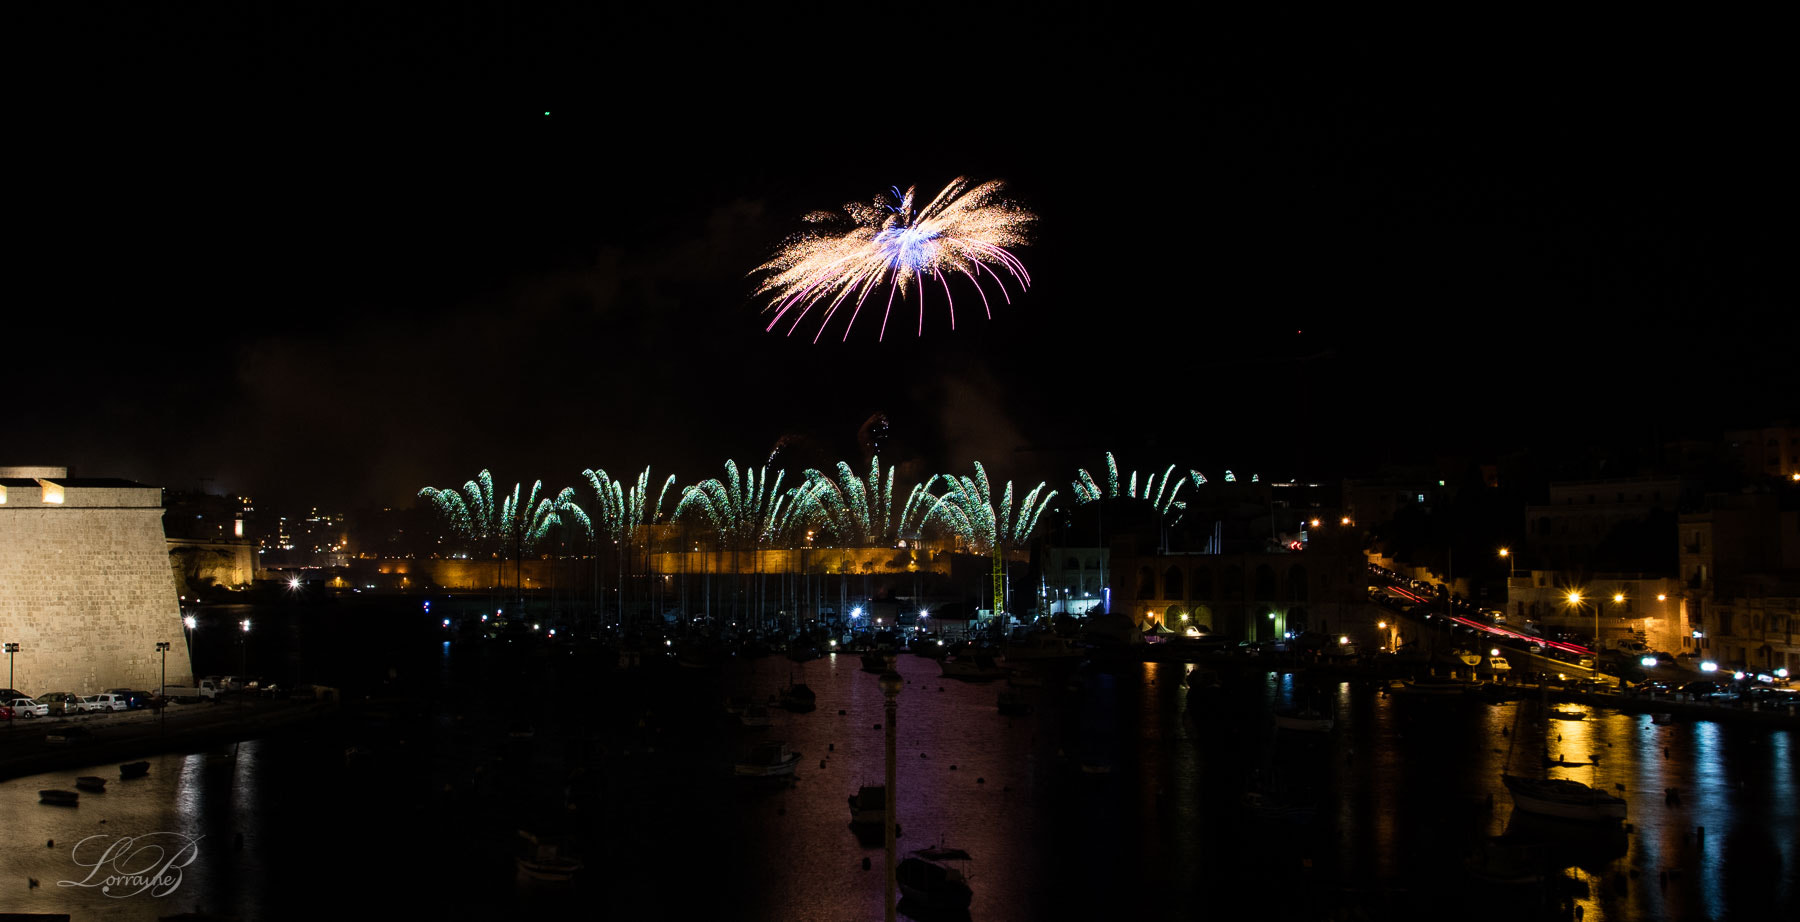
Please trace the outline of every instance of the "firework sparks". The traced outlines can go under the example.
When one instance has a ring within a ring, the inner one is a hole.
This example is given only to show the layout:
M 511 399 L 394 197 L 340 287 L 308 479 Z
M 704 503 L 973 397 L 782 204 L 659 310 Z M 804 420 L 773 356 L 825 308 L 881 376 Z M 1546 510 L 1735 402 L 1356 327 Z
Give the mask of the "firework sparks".
M 920 210 L 915 203 L 916 187 L 877 198 L 872 205 L 850 204 L 844 207 L 852 226 L 832 232 L 804 232 L 786 242 L 776 256 L 753 273 L 769 273 L 756 292 L 773 298 L 766 309 L 774 314 L 766 329 L 772 330 L 792 313 L 789 336 L 817 306 L 823 310 L 815 343 L 843 305 L 853 306 L 844 330 L 845 341 L 870 295 L 886 285 L 888 290 L 879 339 L 883 339 L 896 296 L 902 301 L 917 288 L 919 317 L 918 335 L 923 333 L 927 282 L 934 282 L 943 290 L 953 331 L 955 327 L 955 306 L 948 282 L 959 273 L 974 285 L 989 319 L 992 313 L 983 279 L 994 283 L 1007 303 L 1012 301 L 998 267 L 1017 282 L 1021 291 L 1031 282 L 1023 264 L 1006 248 L 1025 244 L 1025 229 L 1036 217 L 1018 205 L 999 199 L 1002 183 L 992 181 L 971 187 L 967 179 L 957 178 Z M 823 223 L 838 219 L 832 212 L 817 212 L 807 217 L 808 222 Z

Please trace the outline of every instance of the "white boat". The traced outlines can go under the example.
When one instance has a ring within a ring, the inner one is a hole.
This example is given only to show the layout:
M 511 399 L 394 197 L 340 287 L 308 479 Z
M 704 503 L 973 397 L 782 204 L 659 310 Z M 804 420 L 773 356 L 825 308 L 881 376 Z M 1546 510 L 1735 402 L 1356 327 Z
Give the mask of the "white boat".
M 568 881 L 584 867 L 580 860 L 562 855 L 559 842 L 536 835 L 522 828 L 517 834 L 526 842 L 524 853 L 517 857 L 515 861 L 519 876 L 535 880 L 552 881 Z
M 1329 715 L 1310 709 L 1285 709 L 1276 711 L 1274 716 L 1277 727 L 1281 729 L 1306 732 L 1330 732 L 1335 726 L 1334 719 Z
M 785 742 L 769 741 L 757 744 L 746 756 L 739 758 L 734 765 L 734 775 L 741 777 L 770 777 L 789 776 L 793 774 L 801 757 L 800 753 L 791 750 Z
M 1513 799 L 1516 809 L 1544 816 L 1583 821 L 1599 821 L 1622 820 L 1626 815 L 1626 801 L 1571 779 L 1535 779 L 1503 774 L 1502 779 Z
M 896 881 L 903 896 L 929 909 L 942 912 L 967 911 L 972 901 L 972 892 L 965 869 L 971 857 L 966 851 L 941 845 L 914 851 L 895 868 Z

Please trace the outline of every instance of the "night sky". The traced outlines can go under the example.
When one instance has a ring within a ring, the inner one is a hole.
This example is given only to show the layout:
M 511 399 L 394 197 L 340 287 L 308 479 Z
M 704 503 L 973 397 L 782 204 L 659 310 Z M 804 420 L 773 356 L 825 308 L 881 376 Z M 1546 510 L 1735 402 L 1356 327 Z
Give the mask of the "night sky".
M 1496 453 L 1538 443 L 1654 441 L 1795 416 L 1792 106 L 1772 36 L 1602 33 L 1295 38 L 1289 28 L 1225 33 L 1199 21 L 1031 14 L 862 24 L 763 19 L 782 34 L 767 42 L 727 22 L 621 22 L 595 11 L 527 18 L 460 8 L 404 14 L 341 10 L 182 20 L 136 10 L 63 12 L 37 34 L 43 74 L 11 113 L 14 247 L 2 463 L 56 464 L 178 488 L 284 496 L 328 506 L 410 504 L 420 485 L 457 485 L 489 466 L 498 481 L 573 485 L 590 466 L 695 481 L 783 449 L 789 471 L 860 457 L 857 430 L 878 411 L 890 421 L 887 457 L 935 470 L 980 458 L 998 478 L 1066 479 L 1113 448 L 1127 467 L 1185 466 L 1322 477 L 1434 452 Z M 964 286 L 954 334 L 936 298 L 915 340 L 916 307 L 881 344 L 866 318 L 850 335 L 768 334 L 750 273 L 811 212 L 914 184 L 925 194 L 960 176 L 997 180 L 1040 217 L 1022 257 L 1034 284 L 988 321 Z

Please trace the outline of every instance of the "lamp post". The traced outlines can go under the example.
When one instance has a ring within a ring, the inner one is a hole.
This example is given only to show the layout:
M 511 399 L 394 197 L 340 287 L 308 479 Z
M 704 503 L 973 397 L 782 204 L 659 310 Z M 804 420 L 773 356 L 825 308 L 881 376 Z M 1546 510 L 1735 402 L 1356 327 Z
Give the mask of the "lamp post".
M 167 688 L 166 675 L 166 656 L 171 644 L 167 642 L 156 642 L 156 649 L 161 655 L 161 669 L 162 677 L 157 692 L 157 697 L 161 698 Z M 162 730 L 166 731 L 166 708 L 160 707 L 158 709 L 161 719 Z
M 896 655 L 890 653 L 884 656 L 886 669 L 878 679 L 884 698 L 885 767 L 884 819 L 885 869 L 884 900 L 886 922 L 895 922 L 897 909 L 895 897 L 896 883 L 896 831 L 897 771 L 896 740 L 897 698 L 904 681 L 895 668 Z
M 20 652 L 21 644 L 16 642 L 6 642 L 4 645 L 4 651 L 8 655 L 9 671 L 9 676 L 8 689 L 12 688 L 14 684 L 13 667 L 13 660 L 16 653 Z M 9 728 L 16 729 L 17 721 L 9 721 Z
M 240 642 L 241 660 L 238 678 L 240 691 L 247 680 L 247 640 L 251 627 L 251 620 L 247 618 L 240 622 L 241 631 Z M 240 693 L 240 704 L 242 697 Z

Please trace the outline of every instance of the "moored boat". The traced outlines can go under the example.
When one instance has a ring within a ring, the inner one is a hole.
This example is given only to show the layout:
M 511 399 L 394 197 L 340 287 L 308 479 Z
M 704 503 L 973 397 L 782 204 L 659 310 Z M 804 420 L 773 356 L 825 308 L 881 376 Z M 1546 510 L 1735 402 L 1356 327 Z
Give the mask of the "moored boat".
M 77 806 L 79 802 L 79 793 L 72 791 L 57 789 L 39 790 L 40 803 L 62 806 Z
M 859 836 L 877 837 L 882 835 L 882 828 L 885 818 L 885 785 L 864 785 L 859 787 L 857 794 L 849 796 L 848 800 L 853 830 Z M 900 825 L 897 821 L 895 825 L 897 836 L 899 833 Z
M 806 685 L 802 683 L 795 683 L 783 688 L 778 694 L 778 702 L 781 707 L 792 712 L 799 713 L 809 712 L 816 709 L 816 694 Z
M 1502 781 L 1512 795 L 1516 809 L 1544 816 L 1583 821 L 1607 821 L 1625 819 L 1627 805 L 1625 800 L 1571 779 L 1535 779 L 1503 774 Z
M 941 665 L 941 676 L 967 681 L 987 681 L 1005 678 L 1010 674 L 1009 670 L 997 664 L 988 654 L 967 654 L 944 659 Z
M 793 774 L 802 755 L 790 749 L 784 741 L 768 741 L 755 745 L 748 754 L 738 759 L 734 765 L 734 775 L 747 778 L 788 776 Z
M 966 851 L 941 845 L 915 851 L 895 868 L 895 878 L 903 896 L 933 910 L 942 911 L 959 911 L 968 909 L 972 901 L 972 892 L 965 869 L 971 857 Z
M 106 779 L 98 776 L 81 776 L 76 779 L 76 787 L 80 790 L 101 793 L 105 792 Z
M 136 761 L 128 763 L 124 763 L 119 766 L 121 779 L 127 779 L 143 777 L 147 775 L 151 766 L 148 761 Z
M 1408 680 L 1399 688 L 1395 690 L 1405 694 L 1418 695 L 1452 695 L 1461 694 L 1466 685 L 1462 682 L 1446 677 L 1428 676 L 1421 678 Z
M 1330 732 L 1335 726 L 1334 720 L 1331 716 L 1309 708 L 1277 710 L 1274 715 L 1276 726 L 1281 729 L 1305 732 Z
M 582 861 L 562 854 L 560 841 L 539 836 L 522 828 L 518 833 L 525 843 L 525 851 L 514 860 L 520 876 L 534 880 L 551 881 L 568 881 L 584 867 Z
M 1585 712 L 1573 711 L 1565 711 L 1553 709 L 1547 715 L 1553 719 L 1572 721 L 1584 720 L 1587 715 Z

